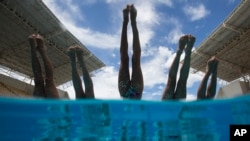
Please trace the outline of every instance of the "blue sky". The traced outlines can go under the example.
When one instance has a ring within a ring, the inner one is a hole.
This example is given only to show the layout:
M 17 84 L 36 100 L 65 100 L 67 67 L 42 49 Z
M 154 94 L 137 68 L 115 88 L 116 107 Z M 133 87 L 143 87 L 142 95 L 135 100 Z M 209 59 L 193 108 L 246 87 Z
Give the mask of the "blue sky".
M 120 99 L 117 83 L 120 58 L 119 50 L 121 29 L 122 25 L 122 10 L 128 4 L 134 4 L 137 9 L 137 24 L 140 36 L 142 51 L 141 61 L 144 79 L 144 91 L 142 99 L 147 100 L 160 100 L 164 88 L 168 77 L 168 71 L 174 57 L 179 37 L 185 34 L 193 34 L 196 38 L 194 49 L 220 24 L 241 1 L 235 0 L 219 0 L 215 1 L 207 0 L 63 0 L 42 0 L 67 29 L 74 35 L 95 55 L 107 65 L 105 67 L 95 72 L 92 77 L 94 85 L 95 95 L 97 99 Z M 196 98 L 196 92 L 204 74 L 200 73 L 194 74 L 190 73 L 188 80 L 188 94 L 187 99 L 191 100 Z M 131 57 L 132 39 L 132 31 L 129 24 L 128 29 L 129 53 Z M 65 89 L 69 93 L 71 98 L 74 98 L 74 91 L 72 86 Z M 219 89 L 221 84 L 217 84 Z

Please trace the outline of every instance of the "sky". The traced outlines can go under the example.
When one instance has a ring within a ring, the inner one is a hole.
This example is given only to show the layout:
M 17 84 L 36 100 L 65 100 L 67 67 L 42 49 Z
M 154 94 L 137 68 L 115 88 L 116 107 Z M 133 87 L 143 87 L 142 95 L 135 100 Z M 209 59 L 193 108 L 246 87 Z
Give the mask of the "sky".
M 193 48 L 196 49 L 216 27 L 220 25 L 240 2 L 240 0 L 218 0 L 214 1 L 208 0 L 63 0 L 42 0 L 61 22 L 65 28 L 69 31 L 97 57 L 107 65 L 91 74 L 94 86 L 95 97 L 98 99 L 121 99 L 118 90 L 118 75 L 120 60 L 120 52 L 119 54 L 121 30 L 123 18 L 122 10 L 129 4 L 134 4 L 137 10 L 137 25 L 139 32 L 141 47 L 142 50 L 141 63 L 144 81 L 144 88 L 142 100 L 153 100 L 157 101 L 161 100 L 162 93 L 167 81 L 169 69 L 174 57 L 178 43 L 179 37 L 186 34 L 191 34 L 197 38 Z M 187 96 L 186 100 L 195 100 L 198 87 L 204 75 L 202 72 L 190 73 L 187 84 Z M 131 71 L 132 35 L 132 30 L 130 24 L 128 24 L 128 37 L 130 61 L 130 73 Z M 72 84 L 68 87 L 63 89 L 69 93 L 70 98 L 75 99 L 75 94 Z M 219 80 L 217 90 L 222 85 Z M 181 57 L 184 58 L 184 52 Z M 182 65 L 180 63 L 179 70 Z M 177 80 L 179 74 L 178 71 Z

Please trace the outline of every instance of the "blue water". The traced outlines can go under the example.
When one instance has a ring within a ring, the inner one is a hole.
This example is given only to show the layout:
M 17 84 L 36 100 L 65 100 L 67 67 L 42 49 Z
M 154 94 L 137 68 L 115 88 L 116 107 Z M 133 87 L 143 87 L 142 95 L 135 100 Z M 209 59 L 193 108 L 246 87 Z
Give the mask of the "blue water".
M 139 101 L 125 100 L 53 100 L 31 99 L 22 99 L 0 98 L 0 141 L 11 140 L 27 141 L 32 140 L 38 141 L 38 140 L 75 141 L 81 140 L 94 141 L 114 141 L 118 140 L 139 141 L 166 141 L 229 141 L 229 124 L 250 124 L 250 96 L 245 96 L 237 98 L 222 100 L 214 100 L 187 102 L 168 101 L 164 102 Z

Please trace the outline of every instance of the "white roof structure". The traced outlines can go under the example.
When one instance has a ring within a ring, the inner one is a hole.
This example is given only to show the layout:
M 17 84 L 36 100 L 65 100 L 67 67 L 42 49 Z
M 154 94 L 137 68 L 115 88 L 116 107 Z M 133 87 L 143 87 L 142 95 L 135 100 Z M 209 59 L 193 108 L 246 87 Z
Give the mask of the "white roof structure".
M 218 73 L 218 77 L 223 80 L 230 82 L 239 78 L 244 77 L 248 77 L 249 79 L 250 73 L 250 0 L 242 0 L 240 4 L 236 7 L 223 23 L 222 23 L 198 46 L 196 50 L 192 52 L 191 59 L 191 67 L 196 70 L 195 72 L 199 71 L 206 72 L 206 63 L 208 59 L 212 56 L 216 56 L 219 60 Z
M 33 95 L 34 86 L 30 84 L 24 82 L 10 77 L 2 74 L 0 74 L 0 97 L 4 96 L 11 97 L 32 97 Z M 68 93 L 65 91 L 58 89 L 57 90 L 60 98 L 68 99 L 69 97 Z M 2 81 L 3 80 L 5 81 Z
M 71 80 L 71 70 L 70 61 L 66 51 L 69 46 L 74 45 L 80 45 L 84 50 L 86 65 L 89 71 L 92 72 L 106 65 L 101 61 L 94 55 L 75 37 L 66 29 L 62 25 L 60 22 L 52 13 L 41 0 L 1 0 L 0 3 L 0 57 L 0 66 L 3 66 L 9 68 L 14 71 L 21 73 L 33 79 L 33 75 L 31 65 L 30 48 L 28 42 L 28 36 L 36 32 L 42 35 L 45 39 L 48 50 L 48 54 L 52 61 L 54 68 L 54 78 L 57 86 Z

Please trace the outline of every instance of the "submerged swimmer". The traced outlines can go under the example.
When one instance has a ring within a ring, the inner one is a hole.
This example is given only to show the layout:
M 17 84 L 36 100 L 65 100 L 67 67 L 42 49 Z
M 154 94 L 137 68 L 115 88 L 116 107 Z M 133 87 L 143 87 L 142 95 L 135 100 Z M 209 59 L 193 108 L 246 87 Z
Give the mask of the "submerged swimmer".
M 85 61 L 83 55 L 83 49 L 79 46 L 72 46 L 68 48 L 68 54 L 71 61 L 72 75 L 72 79 L 75 92 L 77 100 L 79 98 L 92 98 L 96 97 L 94 95 L 93 83 L 86 66 L 85 63 Z M 77 58 L 81 68 L 82 69 L 83 79 L 85 87 L 85 93 L 83 89 L 81 80 L 79 75 L 77 71 L 76 62 L 76 58 Z
M 118 85 L 119 91 L 121 96 L 125 98 L 136 99 L 141 99 L 143 90 L 143 77 L 140 63 L 141 51 L 139 36 L 139 33 L 137 27 L 136 21 L 137 11 L 134 6 L 135 5 L 127 5 L 127 6 L 123 11 L 123 24 L 121 36 L 120 53 L 120 66 L 118 80 Z M 128 47 L 127 34 L 127 27 L 129 20 L 129 14 L 130 12 L 130 17 L 132 29 L 133 37 L 133 45 L 132 66 L 132 76 L 130 80 L 129 63 Z
M 163 93 L 162 100 L 173 99 L 185 99 L 187 94 L 186 95 L 187 88 L 186 88 L 188 76 L 189 75 L 190 63 L 191 51 L 195 41 L 195 37 L 191 35 L 184 35 L 179 39 L 179 43 L 175 58 L 174 59 L 172 64 L 169 70 L 168 80 L 164 91 Z M 176 79 L 179 65 L 180 57 L 184 49 L 185 53 L 185 55 L 184 62 L 180 71 L 180 75 L 179 79 L 177 83 L 177 88 L 176 85 Z
M 29 36 L 29 42 L 31 49 L 31 57 L 32 69 L 34 77 L 35 87 L 34 86 L 33 96 L 42 97 L 55 98 L 59 98 L 59 95 L 57 91 L 56 86 L 53 79 L 53 67 L 51 61 L 48 56 L 47 53 L 47 49 L 44 43 L 44 40 L 42 36 L 38 34 L 33 34 Z M 37 54 L 37 50 L 39 52 L 41 56 L 44 63 L 45 73 L 46 73 L 45 78 L 43 77 L 42 72 L 41 65 L 38 58 Z

